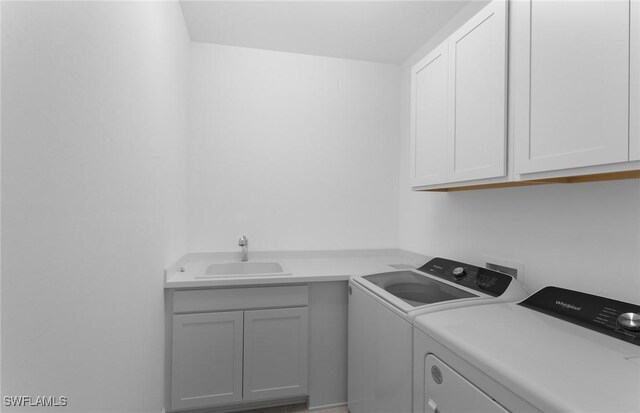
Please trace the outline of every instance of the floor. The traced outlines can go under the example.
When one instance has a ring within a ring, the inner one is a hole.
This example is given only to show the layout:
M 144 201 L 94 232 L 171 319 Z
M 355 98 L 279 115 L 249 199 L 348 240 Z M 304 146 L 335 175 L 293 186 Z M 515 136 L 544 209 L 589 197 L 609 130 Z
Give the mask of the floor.
M 310 411 L 307 408 L 306 404 L 296 404 L 292 405 L 282 406 L 257 409 L 241 412 L 238 413 L 306 413 Z M 347 405 L 345 406 L 332 408 L 319 410 L 313 410 L 313 413 L 348 413 Z

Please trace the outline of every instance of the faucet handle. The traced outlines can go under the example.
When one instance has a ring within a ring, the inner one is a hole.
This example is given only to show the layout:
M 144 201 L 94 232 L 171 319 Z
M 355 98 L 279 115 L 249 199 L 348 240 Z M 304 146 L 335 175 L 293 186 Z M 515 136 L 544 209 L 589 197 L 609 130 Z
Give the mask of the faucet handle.
M 248 239 L 244 233 L 240 239 L 239 238 L 238 245 L 241 246 L 248 246 Z

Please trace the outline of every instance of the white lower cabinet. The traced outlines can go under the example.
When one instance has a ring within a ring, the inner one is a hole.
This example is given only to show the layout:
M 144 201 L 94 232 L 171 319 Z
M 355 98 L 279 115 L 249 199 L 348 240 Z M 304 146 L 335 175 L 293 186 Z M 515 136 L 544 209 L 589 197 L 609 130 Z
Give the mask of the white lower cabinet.
M 280 309 L 246 311 L 244 318 L 244 400 L 254 400 L 298 395 L 307 393 L 308 328 L 308 308 L 286 308 Z
M 242 401 L 243 333 L 243 311 L 216 313 L 173 315 L 172 372 L 172 409 L 198 407 Z
M 308 286 L 286 286 L 284 287 L 240 288 L 217 290 L 191 290 L 176 292 L 173 296 L 173 306 L 171 340 L 171 381 L 170 402 L 172 410 L 230 405 L 306 395 L 308 390 Z M 221 295 L 239 297 L 235 303 L 212 299 Z M 287 308 L 258 308 L 265 306 L 279 306 Z M 233 306 L 259 309 L 243 310 Z M 178 313 L 182 311 L 195 313 Z

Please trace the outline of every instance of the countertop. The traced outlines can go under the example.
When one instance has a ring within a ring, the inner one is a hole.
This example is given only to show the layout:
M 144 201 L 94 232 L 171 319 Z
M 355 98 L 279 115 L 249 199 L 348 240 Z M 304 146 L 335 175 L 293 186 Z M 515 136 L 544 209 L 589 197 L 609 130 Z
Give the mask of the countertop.
M 256 276 L 235 275 L 230 277 L 200 278 L 195 277 L 203 275 L 205 266 L 213 263 L 234 262 L 239 261 L 239 253 L 189 253 L 165 270 L 165 289 L 215 287 L 219 286 L 262 285 L 338 281 L 348 280 L 350 276 L 392 271 L 398 270 L 390 265 L 418 267 L 428 261 L 428 257 L 398 249 L 378 250 L 305 251 L 285 252 L 250 252 L 249 261 L 264 262 L 279 262 L 283 267 L 285 272 L 292 275 Z M 179 272 L 182 267 L 185 272 Z

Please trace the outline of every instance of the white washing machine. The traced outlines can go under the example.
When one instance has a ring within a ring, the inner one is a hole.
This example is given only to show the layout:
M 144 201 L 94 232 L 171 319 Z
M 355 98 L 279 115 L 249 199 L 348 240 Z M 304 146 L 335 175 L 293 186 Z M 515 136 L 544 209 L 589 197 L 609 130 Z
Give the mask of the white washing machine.
M 414 412 L 444 413 L 519 412 L 581 412 L 585 413 L 640 412 L 640 306 L 556 287 L 546 287 L 520 303 L 504 303 L 423 315 L 416 318 L 414 342 Z
M 416 270 L 396 271 L 353 277 L 349 284 L 348 404 L 351 413 L 406 413 L 412 411 L 413 395 L 413 331 L 412 320 L 419 314 L 468 306 L 507 301 L 519 301 L 528 295 L 521 285 L 509 275 L 442 258 L 435 258 Z

